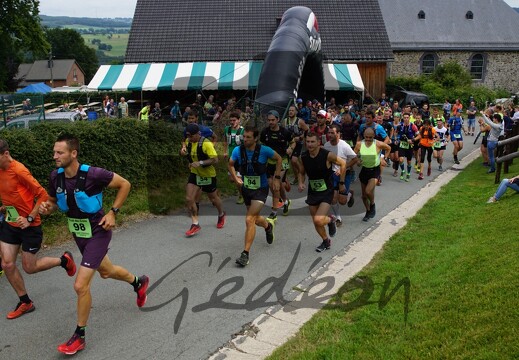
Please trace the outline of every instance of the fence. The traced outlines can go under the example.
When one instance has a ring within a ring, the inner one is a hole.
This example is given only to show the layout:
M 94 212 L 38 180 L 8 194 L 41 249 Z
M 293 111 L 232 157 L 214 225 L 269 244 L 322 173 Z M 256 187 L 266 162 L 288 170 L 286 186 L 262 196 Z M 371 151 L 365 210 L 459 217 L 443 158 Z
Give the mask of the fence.
M 511 165 L 513 159 L 519 157 L 519 121 L 515 121 L 512 129 L 505 132 L 505 140 L 499 141 L 497 146 L 496 153 L 497 151 L 496 160 L 497 168 L 496 166 L 495 184 L 499 184 L 501 180 L 500 177 L 502 167 L 504 163 L 504 173 L 507 174 L 509 173 L 509 165 Z

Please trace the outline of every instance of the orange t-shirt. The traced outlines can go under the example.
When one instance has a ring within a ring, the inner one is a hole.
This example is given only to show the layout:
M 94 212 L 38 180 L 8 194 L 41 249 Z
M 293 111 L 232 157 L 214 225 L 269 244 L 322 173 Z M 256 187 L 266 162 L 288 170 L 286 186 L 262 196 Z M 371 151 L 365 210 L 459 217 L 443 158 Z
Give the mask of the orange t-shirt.
M 7 170 L 0 169 L 0 198 L 4 206 L 14 206 L 20 216 L 27 217 L 36 205 L 48 199 L 48 195 L 46 191 L 32 175 L 26 167 L 20 162 L 13 160 L 9 165 Z M 41 224 L 40 216 L 38 214 L 30 226 L 37 226 Z M 18 227 L 15 223 L 9 223 L 10 225 Z
M 436 140 L 434 138 L 436 134 L 436 130 L 432 127 L 427 130 L 423 129 L 423 135 L 421 130 L 420 132 L 421 136 L 420 141 L 420 145 L 424 146 L 425 147 L 432 147 Z M 429 131 L 433 132 L 432 133 L 432 139 L 429 138 Z

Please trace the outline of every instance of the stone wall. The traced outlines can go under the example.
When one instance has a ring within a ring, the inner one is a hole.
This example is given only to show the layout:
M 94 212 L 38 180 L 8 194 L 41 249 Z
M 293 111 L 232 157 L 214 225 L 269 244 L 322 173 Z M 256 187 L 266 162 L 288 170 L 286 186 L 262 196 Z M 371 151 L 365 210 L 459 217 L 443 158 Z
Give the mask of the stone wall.
M 519 78 L 516 74 L 519 67 L 519 52 L 477 52 L 485 56 L 485 67 L 483 80 L 475 80 L 474 84 L 482 84 L 492 89 L 501 88 L 514 93 L 519 92 Z M 388 64 L 388 75 L 392 77 L 411 76 L 416 76 L 421 74 L 420 60 L 424 52 L 398 51 L 394 53 L 395 62 Z M 469 60 L 475 52 L 449 51 L 439 51 L 434 53 L 438 58 L 439 64 L 454 60 L 469 70 Z

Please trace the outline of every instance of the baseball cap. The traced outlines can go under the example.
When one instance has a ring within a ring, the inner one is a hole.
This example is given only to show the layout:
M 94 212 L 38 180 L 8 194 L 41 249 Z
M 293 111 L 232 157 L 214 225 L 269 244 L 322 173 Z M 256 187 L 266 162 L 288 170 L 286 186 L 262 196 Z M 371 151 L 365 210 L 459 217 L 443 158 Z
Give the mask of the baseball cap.
M 187 125 L 186 129 L 186 133 L 190 134 L 191 135 L 197 134 L 200 130 L 198 125 L 194 123 L 191 123 Z
M 270 110 L 268 113 L 268 115 L 272 115 L 276 117 L 278 120 L 279 118 L 280 117 L 278 112 L 275 110 Z
M 298 103 L 303 103 L 303 100 L 300 98 L 299 97 L 296 101 L 296 103 L 297 103 L 300 104 Z
M 316 115 L 321 116 L 326 118 L 327 116 L 327 112 L 324 110 L 319 110 L 318 114 Z

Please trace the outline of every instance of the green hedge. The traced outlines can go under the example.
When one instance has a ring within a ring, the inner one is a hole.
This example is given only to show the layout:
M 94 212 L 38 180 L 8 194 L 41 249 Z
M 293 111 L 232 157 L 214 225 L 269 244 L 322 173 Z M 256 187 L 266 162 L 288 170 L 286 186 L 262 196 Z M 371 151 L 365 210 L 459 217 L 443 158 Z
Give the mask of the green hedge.
M 180 131 L 171 125 L 164 122 L 156 122 L 149 125 L 132 119 L 102 119 L 91 122 L 59 123 L 41 123 L 29 129 L 5 130 L 0 132 L 0 136 L 9 142 L 12 156 L 19 161 L 25 164 L 35 177 L 45 187 L 48 183 L 48 176 L 55 167 L 53 159 L 53 146 L 58 135 L 65 132 L 73 134 L 79 138 L 81 147 L 79 158 L 80 162 L 108 169 L 117 173 L 129 180 L 135 186 L 147 186 L 166 178 L 172 178 L 186 172 L 185 160 L 178 156 L 182 135 Z

